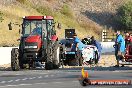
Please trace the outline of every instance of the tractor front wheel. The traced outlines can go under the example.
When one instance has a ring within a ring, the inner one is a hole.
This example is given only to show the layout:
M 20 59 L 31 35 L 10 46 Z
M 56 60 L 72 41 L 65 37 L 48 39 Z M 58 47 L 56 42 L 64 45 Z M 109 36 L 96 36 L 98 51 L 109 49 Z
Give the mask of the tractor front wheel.
M 19 61 L 19 52 L 18 48 L 13 48 L 11 52 L 11 67 L 13 71 L 17 71 L 20 70 Z
M 49 43 L 48 47 L 49 46 L 48 48 L 47 46 L 47 58 L 45 64 L 45 69 L 48 70 L 52 70 L 53 68 L 53 51 L 51 45 L 52 47 L 52 43 Z
M 46 62 L 45 65 L 45 69 L 48 70 L 52 70 L 53 68 L 53 63 L 51 62 Z

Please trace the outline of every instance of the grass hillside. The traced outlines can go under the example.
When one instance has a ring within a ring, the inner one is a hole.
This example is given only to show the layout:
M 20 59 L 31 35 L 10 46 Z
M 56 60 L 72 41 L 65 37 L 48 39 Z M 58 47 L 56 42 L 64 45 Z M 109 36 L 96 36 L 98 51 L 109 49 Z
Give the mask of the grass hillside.
M 0 12 L 3 14 L 0 14 L 0 17 L 2 17 L 2 22 L 0 22 L 0 46 L 4 46 L 6 45 L 13 46 L 11 45 L 16 46 L 20 43 L 16 40 L 21 36 L 18 29 L 21 29 L 16 25 L 13 26 L 13 31 L 9 31 L 8 28 L 8 23 L 11 22 L 22 24 L 22 18 L 23 16 L 34 15 L 49 15 L 53 16 L 56 22 L 62 24 L 62 28 L 61 30 L 57 30 L 57 34 L 59 35 L 59 38 L 64 38 L 64 29 L 69 28 L 75 28 L 78 35 L 81 38 L 94 35 L 97 39 L 100 39 L 101 37 L 101 30 L 104 29 L 104 26 L 107 26 L 108 29 L 115 26 L 116 25 L 110 24 L 113 22 L 112 18 L 114 18 L 114 13 L 116 13 L 116 9 L 121 5 L 123 4 L 125 0 L 0 0 Z

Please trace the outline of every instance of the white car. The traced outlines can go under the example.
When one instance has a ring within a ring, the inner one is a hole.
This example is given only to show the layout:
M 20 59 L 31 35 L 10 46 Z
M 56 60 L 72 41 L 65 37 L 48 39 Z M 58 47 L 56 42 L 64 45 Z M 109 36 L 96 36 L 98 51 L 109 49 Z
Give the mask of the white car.
M 86 63 L 97 60 L 98 58 L 98 50 L 96 46 L 90 45 L 88 45 L 85 47 L 84 48 L 82 51 L 83 63 Z

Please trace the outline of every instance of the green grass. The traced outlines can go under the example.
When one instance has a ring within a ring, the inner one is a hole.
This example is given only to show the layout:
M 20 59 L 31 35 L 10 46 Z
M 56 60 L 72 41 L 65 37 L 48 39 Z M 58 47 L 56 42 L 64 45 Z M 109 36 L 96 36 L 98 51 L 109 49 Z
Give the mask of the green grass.
M 56 27 L 57 34 L 61 40 L 61 38 L 64 38 L 64 29 L 71 28 L 75 28 L 76 30 L 76 32 L 80 38 L 86 37 L 88 35 L 92 35 L 90 34 L 98 36 L 93 30 L 98 30 L 94 27 L 92 26 L 88 26 L 90 25 L 84 22 L 85 23 L 78 23 L 77 19 L 74 15 L 74 13 L 67 4 L 64 4 L 61 9 L 57 10 L 58 11 L 53 11 L 50 7 L 46 6 L 47 5 L 41 6 L 37 5 L 37 6 L 32 5 L 31 3 L 26 0 L 16 0 L 21 3 L 23 3 L 21 4 L 28 7 L 28 9 L 24 9 L 18 6 L 14 5 L 14 8 L 13 6 L 11 11 L 10 8 L 5 8 L 7 9 L 4 13 L 4 18 L 3 22 L 0 23 L 0 28 L 1 26 L 0 32 L 1 38 L 0 42 L 0 46 L 7 45 L 11 46 L 14 45 L 16 46 L 20 43 L 16 40 L 21 37 L 20 36 L 18 32 L 19 31 L 14 29 L 20 29 L 15 26 L 12 31 L 9 31 L 8 28 L 8 24 L 10 21 L 17 22 L 21 22 L 22 20 L 21 18 L 20 20 L 20 16 L 22 19 L 22 16 L 31 15 L 48 15 L 53 16 L 56 23 L 56 24 L 55 28 Z M 61 23 L 62 27 L 61 31 L 60 29 L 59 31 L 56 26 L 57 26 L 57 23 Z M 32 10 L 28 10 L 30 9 L 32 9 Z
M 70 8 L 67 4 L 64 4 L 60 12 L 64 15 L 70 18 L 73 18 L 74 17 L 73 14 L 72 10 Z
M 44 7 L 40 6 L 41 7 L 34 7 L 38 12 L 44 15 L 47 15 L 54 16 L 54 14 L 52 10 L 48 7 Z
M 15 0 L 23 4 L 28 0 Z

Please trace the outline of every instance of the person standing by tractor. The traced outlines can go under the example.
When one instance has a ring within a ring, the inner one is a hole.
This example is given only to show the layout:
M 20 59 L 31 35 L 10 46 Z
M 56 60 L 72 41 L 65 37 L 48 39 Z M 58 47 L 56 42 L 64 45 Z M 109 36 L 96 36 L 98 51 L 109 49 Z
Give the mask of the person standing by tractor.
M 132 44 L 132 33 L 130 33 L 130 38 L 129 36 L 130 44 Z
M 117 63 L 118 64 L 113 67 L 119 67 L 119 62 L 120 60 L 124 60 L 123 55 L 125 51 L 125 41 L 123 37 L 120 33 L 120 31 L 117 31 L 116 34 L 116 39 L 114 47 L 115 49 L 115 55 Z M 122 64 L 122 66 L 123 66 L 123 65 Z
M 98 51 L 96 53 L 98 54 L 98 58 L 97 56 L 98 59 L 94 62 L 97 64 L 100 58 L 101 54 L 102 47 L 100 43 L 96 40 L 95 39 L 93 35 L 91 38 L 91 44 L 97 47 Z
M 79 61 L 79 66 L 83 65 L 82 64 L 82 51 L 83 49 L 86 45 L 82 43 L 80 39 L 78 38 L 76 33 L 74 33 L 73 36 L 73 42 L 72 46 L 71 51 L 75 52 L 77 57 L 77 61 Z

